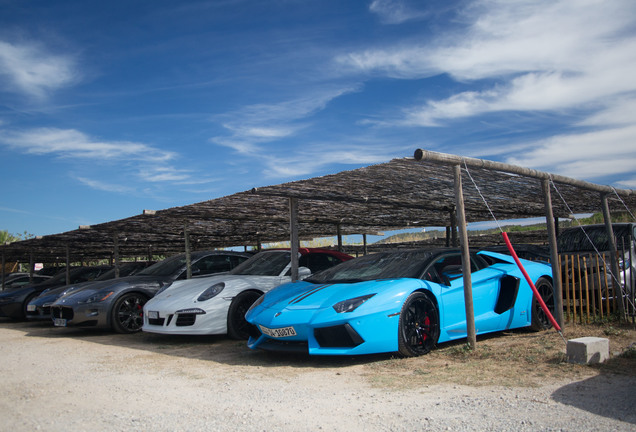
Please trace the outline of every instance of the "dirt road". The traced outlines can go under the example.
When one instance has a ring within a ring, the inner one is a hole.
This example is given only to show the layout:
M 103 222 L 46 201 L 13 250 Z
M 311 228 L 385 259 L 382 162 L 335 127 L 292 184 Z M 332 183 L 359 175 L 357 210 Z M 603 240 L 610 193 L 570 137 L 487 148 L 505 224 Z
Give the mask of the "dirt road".
M 138 431 L 211 431 L 222 430 L 255 431 L 355 430 L 382 431 L 423 430 L 481 431 L 498 430 L 634 431 L 636 427 L 636 377 L 590 372 L 536 387 L 468 386 L 453 384 L 426 384 L 427 362 L 423 357 L 417 369 L 408 373 L 419 375 L 413 385 L 391 385 L 398 380 L 404 382 L 404 366 L 413 359 L 392 359 L 389 355 L 358 358 L 315 358 L 249 351 L 243 343 L 220 337 L 168 337 L 143 333 L 128 335 L 55 328 L 43 323 L 17 323 L 0 319 L 1 378 L 0 421 L 2 431 Z

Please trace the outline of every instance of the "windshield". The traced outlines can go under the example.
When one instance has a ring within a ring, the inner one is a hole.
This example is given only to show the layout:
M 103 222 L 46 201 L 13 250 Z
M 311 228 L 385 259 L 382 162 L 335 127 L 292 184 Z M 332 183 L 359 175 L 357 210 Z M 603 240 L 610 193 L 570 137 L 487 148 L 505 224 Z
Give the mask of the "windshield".
M 273 276 L 278 276 L 290 264 L 291 258 L 291 253 L 288 251 L 268 251 L 264 252 L 261 252 L 250 258 L 242 263 L 230 272 L 230 274 L 237 275 L 250 275 Z
M 185 254 L 181 254 L 163 260 L 149 267 L 136 274 L 142 276 L 173 276 L 181 270 L 185 266 L 186 262 L 186 258 Z
M 584 226 L 565 230 L 559 235 L 558 242 L 558 248 L 559 252 L 590 252 L 595 250 L 595 248 L 599 251 L 610 251 L 610 245 L 609 238 L 605 226 Z M 631 232 L 629 225 L 613 225 L 613 232 L 616 238 L 615 240 L 618 248 L 620 248 L 624 239 L 629 239 Z
M 136 274 L 141 268 L 142 270 L 144 263 L 121 263 L 119 271 L 119 277 L 130 276 Z M 112 268 L 95 279 L 95 281 L 101 281 L 105 280 L 114 279 L 116 274 L 116 269 Z
M 318 273 L 306 280 L 313 283 L 323 283 L 354 282 L 381 279 L 408 278 L 420 278 L 424 269 L 435 254 L 430 251 L 421 250 L 411 251 L 389 252 L 373 254 L 350 260 L 331 268 Z

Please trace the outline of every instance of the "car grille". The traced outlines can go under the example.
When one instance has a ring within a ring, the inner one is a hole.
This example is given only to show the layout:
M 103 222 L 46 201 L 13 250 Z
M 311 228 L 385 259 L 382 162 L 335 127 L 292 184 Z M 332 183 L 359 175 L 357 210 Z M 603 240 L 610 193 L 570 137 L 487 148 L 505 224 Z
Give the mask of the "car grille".
M 51 313 L 53 318 L 60 318 L 68 320 L 72 320 L 74 316 L 74 313 L 72 308 L 66 307 L 52 307 L 51 309 Z
M 338 348 L 350 348 L 355 347 L 363 343 L 364 341 L 360 335 L 348 324 L 322 328 L 318 328 L 314 330 L 314 335 L 319 345 L 325 348 L 329 347 Z
M 268 338 L 257 347 L 260 349 L 279 351 L 299 352 L 306 353 L 308 352 L 308 343 L 305 341 L 286 341 Z
M 193 326 L 196 320 L 196 314 L 188 313 L 184 313 L 186 314 L 178 314 L 175 325 L 178 326 Z
M 149 318 L 148 321 L 150 325 L 163 326 L 165 319 L 163 318 Z

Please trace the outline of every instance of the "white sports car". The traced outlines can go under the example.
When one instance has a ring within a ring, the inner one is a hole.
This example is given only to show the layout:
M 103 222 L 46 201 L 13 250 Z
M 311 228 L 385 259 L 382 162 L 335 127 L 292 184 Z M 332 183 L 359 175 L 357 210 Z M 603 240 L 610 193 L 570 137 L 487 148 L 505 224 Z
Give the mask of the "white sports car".
M 251 305 L 264 293 L 279 285 L 291 281 L 291 256 L 289 250 L 271 250 L 258 253 L 226 274 L 180 281 L 175 282 L 167 288 L 160 291 L 144 305 L 143 314 L 144 318 L 143 331 L 156 333 L 193 335 L 210 334 L 227 334 L 234 339 L 247 339 L 249 326 L 243 317 Z M 353 258 L 351 256 L 335 251 L 302 247 L 299 251 L 299 279 Z

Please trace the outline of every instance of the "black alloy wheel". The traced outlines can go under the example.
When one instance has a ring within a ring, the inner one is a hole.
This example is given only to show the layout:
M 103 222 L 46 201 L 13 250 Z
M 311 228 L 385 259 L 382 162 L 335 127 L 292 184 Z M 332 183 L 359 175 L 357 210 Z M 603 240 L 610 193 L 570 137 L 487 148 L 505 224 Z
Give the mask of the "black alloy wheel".
M 147 298 L 144 295 L 136 293 L 122 295 L 115 303 L 112 310 L 112 326 L 115 331 L 119 333 L 134 333 L 140 331 L 143 325 L 143 306 L 147 302 Z
M 241 340 L 247 340 L 249 337 L 251 324 L 248 323 L 245 319 L 245 315 L 254 302 L 261 296 L 261 293 L 256 291 L 244 291 L 238 295 L 233 299 L 228 311 L 227 326 L 227 331 L 229 336 L 234 339 Z
M 430 297 L 421 292 L 414 292 L 407 299 L 402 307 L 399 322 L 398 346 L 400 354 L 407 357 L 424 355 L 431 351 L 437 342 L 440 333 L 439 324 L 439 315 L 437 307 Z
M 547 315 L 542 308 L 535 295 L 533 294 L 532 307 L 531 330 L 540 331 L 548 329 L 552 327 L 552 324 Z M 554 289 L 552 283 L 546 278 L 542 277 L 534 284 L 551 314 L 554 314 L 555 308 L 555 304 Z

